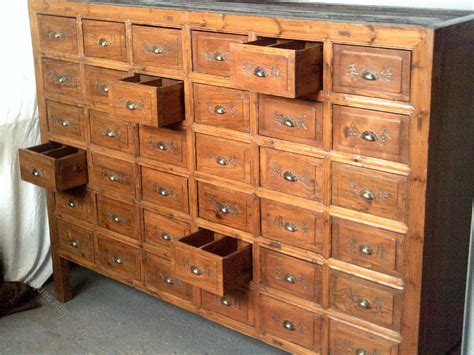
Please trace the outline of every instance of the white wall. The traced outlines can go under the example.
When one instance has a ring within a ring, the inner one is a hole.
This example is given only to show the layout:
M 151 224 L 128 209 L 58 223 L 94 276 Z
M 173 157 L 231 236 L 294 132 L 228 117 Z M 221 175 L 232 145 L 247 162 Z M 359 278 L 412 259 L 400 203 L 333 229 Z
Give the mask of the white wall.
M 300 2 L 319 2 L 341 4 L 354 4 L 361 5 L 384 6 L 418 7 L 421 8 L 434 8 L 453 9 L 470 10 L 474 10 L 474 0 L 454 0 L 450 1 L 444 0 L 393 0 L 386 1 L 382 0 L 327 0 L 323 1 L 303 0 L 281 0 L 279 1 Z

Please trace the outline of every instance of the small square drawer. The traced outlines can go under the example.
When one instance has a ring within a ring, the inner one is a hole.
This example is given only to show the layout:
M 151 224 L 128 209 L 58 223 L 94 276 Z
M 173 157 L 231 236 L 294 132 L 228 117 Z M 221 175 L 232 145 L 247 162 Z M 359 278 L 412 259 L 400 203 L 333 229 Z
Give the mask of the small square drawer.
M 95 259 L 94 244 L 94 235 L 92 231 L 63 221 L 58 219 L 57 222 L 59 245 L 59 247 L 63 252 L 78 258 L 94 263 Z
M 140 140 L 140 156 L 146 158 L 153 159 L 162 162 L 186 168 L 187 166 L 187 153 L 186 130 L 158 128 L 147 126 L 140 126 L 139 130 Z
M 95 220 L 94 196 L 92 192 L 82 187 L 72 189 L 62 192 L 55 193 L 55 203 L 56 211 L 62 215 L 62 214 L 79 219 L 84 222 L 91 223 Z
M 231 61 L 230 66 L 230 76 L 232 84 L 239 88 L 277 96 L 296 98 L 318 93 L 322 89 L 323 47 L 322 43 L 298 41 L 291 41 L 271 39 L 261 39 L 256 41 L 241 44 L 235 43 L 230 44 Z
M 224 76 L 229 76 L 231 55 L 229 47 L 231 43 L 243 43 L 247 41 L 249 37 L 242 35 L 236 35 L 219 33 L 192 31 L 192 38 L 193 66 L 193 71 L 203 73 Z
M 126 203 L 101 196 L 97 196 L 97 204 L 98 226 L 123 235 L 136 240 L 140 239 L 139 234 L 138 211 L 136 206 Z
M 72 18 L 44 15 L 38 15 L 38 32 L 40 44 L 40 47 L 42 51 L 46 50 L 55 51 L 73 54 L 78 54 L 78 47 L 77 34 L 76 19 Z
M 140 248 L 131 246 L 108 238 L 101 235 L 97 235 L 98 251 L 98 261 L 100 265 L 106 272 L 116 274 L 127 279 L 127 281 L 141 281 L 141 269 L 142 255 Z
M 250 102 L 249 92 L 232 89 L 195 83 L 193 87 L 194 89 L 194 112 L 195 122 L 197 123 L 215 126 L 243 132 L 249 132 Z
M 124 23 L 89 20 L 83 20 L 84 53 L 88 57 L 102 58 L 119 61 L 126 61 L 127 57 L 126 42 L 125 27 Z
M 410 97 L 410 81 L 411 59 L 411 52 L 406 50 L 387 49 L 370 47 L 343 45 L 334 45 L 333 64 L 333 91 L 343 93 L 367 96 L 404 101 L 408 101 Z
M 92 156 L 92 163 L 91 180 L 96 188 L 101 191 L 110 191 L 130 197 L 134 197 L 135 195 L 136 180 L 135 173 L 135 167 L 133 163 L 109 157 L 109 156 L 93 153 Z
M 244 288 L 239 290 L 235 290 L 223 296 L 216 295 L 203 290 L 201 291 L 202 299 L 202 306 L 203 308 L 245 324 L 253 326 L 255 321 L 254 316 L 254 295 L 247 289 Z
M 57 94 L 75 98 L 79 97 L 82 93 L 79 69 L 79 64 L 75 63 L 51 59 L 43 58 L 42 61 L 43 85 L 46 93 Z
M 182 81 L 139 74 L 117 81 L 113 81 L 110 88 L 109 98 L 113 113 L 116 118 L 124 120 L 131 123 L 136 123 L 158 127 L 161 127 L 180 122 L 184 120 L 184 87 Z
M 122 151 L 128 153 L 133 153 L 134 147 L 134 143 L 133 128 L 131 124 L 111 118 L 108 114 L 92 110 L 89 110 L 90 130 L 90 139 L 92 143 L 105 147 Z
M 29 182 L 53 191 L 63 191 L 75 187 L 87 184 L 88 181 L 86 152 L 73 147 L 67 146 L 53 142 L 47 143 L 25 149 L 19 149 L 19 155 L 21 175 L 22 180 Z
M 46 101 L 46 105 L 48 129 L 48 133 L 59 136 L 62 138 L 65 137 L 82 141 L 85 141 L 84 112 L 82 107 L 69 105 L 51 101 Z
M 133 49 L 133 63 L 145 66 L 158 67 L 172 69 L 182 69 L 183 65 L 182 42 L 182 34 L 180 29 L 171 29 L 147 26 L 132 25 Z
M 172 250 L 175 273 L 178 277 L 187 282 L 212 293 L 222 296 L 231 291 L 241 287 L 251 281 L 252 277 L 252 245 L 234 238 L 221 235 L 208 230 L 203 229 L 188 236 L 172 242 Z
M 101 103 L 108 104 L 109 102 L 109 93 L 111 82 L 119 80 L 127 76 L 127 72 L 117 70 L 86 65 L 85 68 L 85 96 L 88 100 Z

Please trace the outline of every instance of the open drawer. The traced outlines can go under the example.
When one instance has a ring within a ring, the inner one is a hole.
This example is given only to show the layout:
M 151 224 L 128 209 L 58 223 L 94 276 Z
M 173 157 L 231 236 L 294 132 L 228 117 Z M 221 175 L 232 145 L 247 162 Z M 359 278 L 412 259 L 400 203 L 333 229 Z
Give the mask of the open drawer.
M 231 60 L 230 67 L 230 76 L 232 84 L 239 88 L 279 96 L 295 98 L 317 93 L 322 89 L 323 55 L 323 43 L 300 41 L 269 39 L 260 39 L 252 42 L 242 43 L 230 43 Z
M 109 94 L 110 104 L 115 118 L 124 120 L 128 122 L 160 127 L 180 122 L 184 120 L 184 86 L 182 81 L 140 74 L 135 75 L 114 81 L 110 85 Z
M 26 181 L 56 192 L 87 184 L 88 180 L 86 152 L 74 147 L 68 146 L 53 142 L 43 144 L 25 149 L 19 149 L 19 153 L 21 176 L 22 180 Z
M 252 245 L 234 238 L 218 234 L 204 229 L 173 242 L 172 247 L 175 274 L 184 281 L 194 285 L 214 294 L 222 296 L 229 291 L 239 288 L 250 281 L 252 278 Z

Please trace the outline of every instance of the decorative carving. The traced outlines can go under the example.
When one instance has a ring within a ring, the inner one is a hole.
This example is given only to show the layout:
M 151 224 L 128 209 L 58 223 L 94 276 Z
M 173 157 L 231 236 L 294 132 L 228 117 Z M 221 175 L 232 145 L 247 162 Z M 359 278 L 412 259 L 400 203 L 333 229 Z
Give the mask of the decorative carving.
M 387 82 L 391 82 L 393 78 L 393 73 L 391 68 L 383 67 L 379 70 L 372 69 L 368 68 L 361 69 L 357 68 L 356 64 L 350 64 L 347 69 L 346 73 L 350 78 L 351 82 L 355 82 L 361 78 L 362 78 L 364 74 L 369 74 L 376 78 L 372 80 L 379 80 Z
M 388 143 L 388 141 L 392 139 L 388 130 L 386 127 L 383 127 L 378 134 L 375 134 L 375 140 L 377 140 L 378 141 L 380 146 L 383 146 Z M 352 122 L 350 126 L 345 128 L 344 130 L 344 134 L 346 138 L 350 137 L 354 137 L 358 136 L 362 139 L 363 132 L 360 131 L 357 126 L 355 122 Z

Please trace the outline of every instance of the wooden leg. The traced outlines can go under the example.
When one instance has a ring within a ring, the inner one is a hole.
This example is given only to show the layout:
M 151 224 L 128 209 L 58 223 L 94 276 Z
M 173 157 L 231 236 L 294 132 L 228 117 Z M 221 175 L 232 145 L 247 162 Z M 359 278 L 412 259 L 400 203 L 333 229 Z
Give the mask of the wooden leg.
M 56 255 L 53 258 L 53 274 L 55 293 L 57 299 L 61 302 L 66 302 L 72 299 L 72 295 L 70 277 L 70 262 Z

